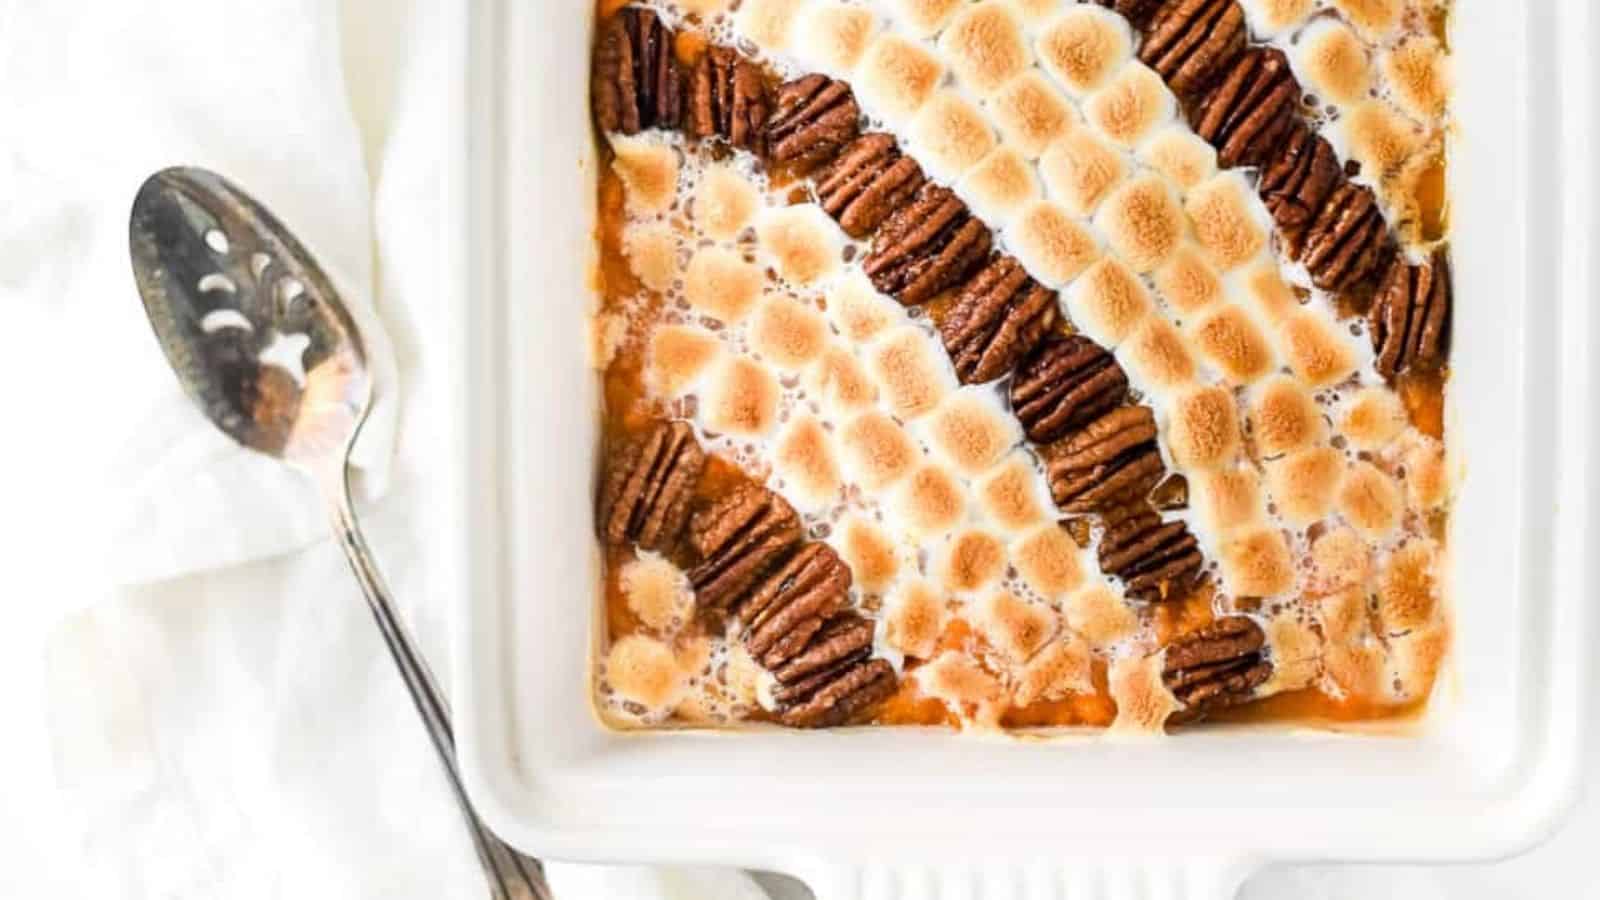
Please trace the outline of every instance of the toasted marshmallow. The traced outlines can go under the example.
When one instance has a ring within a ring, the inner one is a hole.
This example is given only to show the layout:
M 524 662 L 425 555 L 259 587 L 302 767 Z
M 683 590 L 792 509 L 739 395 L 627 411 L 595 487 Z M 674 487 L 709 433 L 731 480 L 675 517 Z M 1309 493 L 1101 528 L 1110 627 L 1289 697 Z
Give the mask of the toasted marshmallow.
M 1358 462 L 1353 464 L 1347 473 L 1339 493 L 1339 509 L 1346 520 L 1359 531 L 1371 538 L 1382 538 L 1396 527 L 1402 506 L 1402 500 L 1398 489 L 1390 477 L 1370 463 Z
M 759 266 L 745 261 L 738 253 L 712 245 L 698 250 L 692 258 L 684 275 L 684 296 L 693 309 L 723 323 L 732 324 L 744 318 L 754 306 L 762 291 L 764 276 Z
M 743 0 L 734 18 L 734 29 L 737 34 L 769 53 L 782 52 L 788 49 L 796 21 L 807 0 Z
M 1119 359 L 1131 383 L 1140 390 L 1171 390 L 1190 384 L 1196 376 L 1195 362 L 1177 328 L 1163 317 L 1154 315 L 1146 318 L 1119 349 Z
M 659 223 L 632 224 L 623 232 L 622 247 L 631 271 L 647 289 L 658 292 L 667 290 L 678 275 L 677 239 L 669 226 Z
M 1262 206 L 1237 172 L 1230 172 L 1214 176 L 1190 190 L 1184 206 L 1196 239 L 1210 261 L 1219 271 L 1226 272 L 1244 264 L 1259 255 L 1267 243 L 1269 221 Z
M 939 639 L 948 618 L 947 606 L 944 596 L 934 585 L 919 577 L 902 581 L 886 596 L 884 608 L 884 638 L 886 645 L 910 657 L 925 659 L 932 658 L 938 648 Z
M 1168 717 L 1182 707 L 1165 684 L 1162 675 L 1162 654 L 1148 656 L 1129 655 L 1117 657 L 1111 664 L 1108 677 L 1110 693 L 1117 707 L 1117 713 L 1109 731 L 1126 734 L 1151 734 L 1160 733 Z
M 1278 325 L 1304 308 L 1293 290 L 1283 279 L 1275 261 L 1265 260 L 1248 267 L 1244 272 L 1237 274 L 1244 298 L 1254 310 L 1264 321 Z
M 909 34 L 918 37 L 927 37 L 943 28 L 968 0 L 885 0 L 885 4 L 892 15 Z
M 1318 535 L 1311 547 L 1312 579 L 1318 590 L 1356 589 L 1365 584 L 1372 573 L 1371 549 L 1367 541 L 1348 526 L 1338 526 Z M 1360 613 L 1365 614 L 1365 596 L 1361 593 Z
M 843 418 L 873 405 L 877 398 L 877 386 L 848 347 L 839 343 L 833 343 L 824 349 L 818 360 L 806 371 L 805 384 L 812 397 L 818 400 L 823 410 L 832 417 Z
M 975 481 L 973 488 L 978 504 L 987 519 L 999 532 L 1015 533 L 1037 525 L 1045 520 L 1053 509 L 1047 483 L 1029 455 L 1019 449 Z
M 687 687 L 687 673 L 683 671 L 669 646 L 657 640 L 640 635 L 631 635 L 614 642 L 607 656 L 605 670 L 606 681 L 621 696 L 654 712 L 667 711 L 680 700 Z
M 700 410 L 706 430 L 716 433 L 726 433 L 744 437 L 758 437 L 771 433 L 776 426 L 781 389 L 776 378 L 769 369 L 744 357 L 730 357 L 723 360 L 709 373 Z
M 1101 250 L 1095 235 L 1065 208 L 1051 201 L 1037 200 L 1022 209 L 1005 232 L 1011 249 L 1030 275 L 1048 287 L 1058 288 L 1077 277 L 1100 256 Z
M 1272 618 L 1265 627 L 1268 644 L 1272 647 L 1273 670 L 1268 680 L 1261 685 L 1260 691 L 1264 696 L 1309 688 L 1320 674 L 1323 652 L 1323 642 L 1319 634 L 1289 610 Z
M 1424 626 L 1432 619 L 1438 601 L 1438 590 L 1434 573 L 1438 554 L 1437 544 L 1429 540 L 1413 540 L 1396 551 L 1378 578 L 1378 616 L 1385 634 L 1396 634 Z
M 1184 214 L 1172 189 L 1159 176 L 1145 175 L 1123 182 L 1103 202 L 1094 220 L 1106 237 L 1108 245 L 1135 272 L 1144 273 L 1157 268 L 1169 259 L 1178 246 L 1185 230 Z
M 1064 605 L 1065 616 L 1070 627 L 1097 648 L 1102 649 L 1130 637 L 1138 629 L 1138 617 L 1122 595 L 1105 582 L 1096 582 L 1069 596 Z
M 1240 444 L 1239 424 L 1235 400 L 1231 392 L 1222 387 L 1206 386 L 1191 389 L 1177 395 L 1168 406 L 1167 444 L 1174 463 L 1179 469 L 1187 471 L 1213 468 L 1230 461 L 1237 455 Z
M 974 215 L 992 227 L 1004 227 L 1021 208 L 1041 195 L 1041 191 L 1033 166 L 1014 149 L 1001 145 L 968 170 L 955 187 L 957 195 L 967 203 Z
M 1417 433 L 1401 455 L 1406 471 L 1406 491 L 1408 501 L 1413 509 L 1428 510 L 1441 506 L 1450 496 L 1450 480 L 1446 462 L 1445 448 L 1439 441 Z
M 1124 265 L 1112 257 L 1103 257 L 1071 284 L 1065 295 L 1070 314 L 1075 324 L 1089 337 L 1104 347 L 1115 347 L 1135 331 L 1153 309 L 1153 301 L 1140 279 Z
M 709 165 L 702 175 L 693 198 L 693 217 L 696 225 L 707 236 L 717 240 L 732 240 L 745 228 L 751 224 L 761 203 L 760 193 L 746 177 L 728 165 Z
M 821 355 L 827 341 L 827 326 L 820 312 L 812 305 L 784 295 L 769 295 L 760 302 L 752 320 L 749 333 L 750 345 L 763 361 L 784 370 L 798 371 Z
M 1074 130 L 1078 121 L 1077 111 L 1060 92 L 1038 71 L 1027 71 L 1012 79 L 990 97 L 988 107 L 1006 143 L 1031 160 L 1037 158 L 1049 144 Z
M 948 533 L 965 517 L 967 502 L 964 486 L 946 467 L 931 463 L 918 466 L 899 486 L 894 499 L 897 523 L 917 539 L 927 539 Z
M 1392 175 L 1414 156 L 1425 140 L 1422 131 L 1394 107 L 1379 99 L 1370 99 L 1354 107 L 1339 122 L 1340 130 L 1347 145 L 1350 157 L 1360 163 L 1364 172 L 1374 177 Z
M 833 532 L 829 540 L 851 569 L 853 584 L 868 592 L 878 592 L 888 587 L 900 573 L 906 561 L 896 544 L 883 528 L 862 516 L 850 515 L 845 518 Z
M 1224 379 L 1233 383 L 1249 383 L 1265 376 L 1275 368 L 1276 360 L 1269 343 L 1250 315 L 1237 305 L 1229 303 L 1220 305 L 1204 312 L 1186 329 L 1198 353 L 1214 366 Z
M 1348 26 L 1336 19 L 1324 18 L 1312 23 L 1300 34 L 1294 58 L 1296 69 L 1304 84 L 1320 98 L 1341 105 L 1355 104 L 1367 96 L 1371 81 L 1371 72 L 1364 45 Z
M 1291 370 L 1310 386 L 1319 387 L 1339 383 L 1355 371 L 1356 357 L 1348 338 L 1336 331 L 1332 325 L 1321 317 L 1308 312 L 1301 312 L 1288 316 L 1278 324 L 1280 347 Z
M 1007 450 L 1021 442 L 1022 435 L 1016 420 L 1007 413 L 998 395 L 991 389 L 973 386 L 947 394 L 924 423 L 925 437 L 935 458 L 949 465 L 962 475 L 970 477 L 983 472 L 995 464 Z
M 1012 543 L 1009 550 L 1011 562 L 1024 584 L 1045 599 L 1053 599 L 1082 585 L 1085 579 L 1083 552 L 1064 528 L 1052 521 L 1035 527 Z
M 1443 624 L 1436 624 L 1430 627 L 1417 629 L 1389 640 L 1390 664 L 1397 687 L 1393 688 L 1396 701 L 1403 702 L 1423 698 L 1431 691 L 1451 645 L 1449 628 Z
M 838 228 L 821 208 L 814 204 L 803 204 L 767 210 L 758 218 L 757 231 L 760 244 L 771 257 L 779 274 L 790 282 L 802 285 L 812 284 L 827 277 L 839 268 L 843 246 Z
M 934 54 L 919 43 L 894 33 L 884 33 L 875 38 L 869 45 L 861 62 L 855 71 L 853 86 L 858 99 L 866 110 L 895 125 L 906 123 L 934 93 L 945 73 L 944 66 Z
M 888 328 L 906 323 L 905 309 L 890 298 L 878 292 L 865 275 L 855 272 L 843 279 L 830 290 L 826 298 L 826 315 L 844 339 L 855 344 L 865 343 Z
M 1398 394 L 1384 386 L 1371 386 L 1363 388 L 1349 398 L 1344 408 L 1340 424 L 1341 433 L 1359 450 L 1375 450 L 1387 445 L 1398 436 L 1407 424 L 1407 416 Z
M 1292 525 L 1305 525 L 1325 517 L 1331 510 L 1342 479 L 1345 461 L 1341 452 L 1329 447 L 1309 447 L 1291 453 L 1283 458 L 1267 464 L 1269 489 L 1280 515 Z
M 963 720 L 971 720 L 990 726 L 997 724 L 1001 706 L 1005 697 L 1004 689 L 997 678 L 962 653 L 947 650 L 929 663 L 916 669 L 911 676 L 923 693 L 942 702 Z
M 915 326 L 907 325 L 883 333 L 866 350 L 867 369 L 877 383 L 883 399 L 894 414 L 907 421 L 918 418 L 933 410 L 943 398 L 958 386 L 955 374 L 947 358 L 928 335 Z
M 1283 594 L 1293 589 L 1295 580 L 1295 569 L 1287 542 L 1280 531 L 1266 526 L 1242 532 L 1225 540 L 1222 545 L 1220 556 L 1220 568 L 1225 589 L 1234 596 L 1261 597 Z
M 1190 479 L 1200 523 L 1209 531 L 1224 535 L 1237 531 L 1263 519 L 1265 512 L 1259 476 L 1250 467 L 1225 467 L 1198 474 Z
M 938 47 L 961 86 L 981 96 L 989 95 L 1030 65 L 1030 55 L 1023 37 L 1021 18 L 1002 0 L 982 0 L 960 9 L 940 35 Z
M 1450 89 L 1449 59 L 1444 49 L 1435 38 L 1423 35 L 1409 35 L 1382 58 L 1382 68 L 1393 97 L 1406 112 L 1424 120 L 1443 114 Z
M 947 589 L 958 592 L 976 592 L 992 584 L 1002 576 L 1006 560 L 1005 547 L 997 537 L 986 531 L 973 529 L 957 533 L 941 550 L 937 570 Z
M 1137 145 L 1174 117 L 1176 100 L 1159 75 L 1142 63 L 1131 60 L 1085 101 L 1085 118 L 1111 141 L 1129 147 Z
M 1177 248 L 1167 262 L 1155 271 L 1152 276 L 1158 293 L 1172 309 L 1182 315 L 1190 315 L 1218 302 L 1225 296 L 1221 278 L 1195 245 L 1184 243 Z
M 1128 176 L 1130 167 L 1125 156 L 1090 130 L 1081 128 L 1072 130 L 1044 150 L 1039 159 L 1039 169 L 1049 196 L 1073 214 L 1081 216 L 1091 215 L 1111 190 Z
M 646 627 L 658 632 L 674 631 L 686 621 L 692 611 L 694 600 L 693 591 L 684 572 L 665 558 L 655 553 L 641 552 L 638 558 L 626 563 L 618 569 L 619 586 L 628 608 Z
M 721 352 L 721 344 L 714 334 L 699 327 L 666 324 L 658 327 L 651 337 L 648 354 L 645 379 L 647 388 L 654 397 L 672 397 L 692 391 L 703 374 L 709 370 Z
M 1170 180 L 1184 191 L 1189 191 L 1213 177 L 1217 172 L 1216 150 L 1208 143 L 1186 127 L 1173 123 L 1157 131 L 1139 150 L 1139 158 L 1147 165 Z
M 1404 7 L 1404 0 L 1333 0 L 1333 5 L 1359 30 L 1368 38 L 1379 38 L 1393 30 L 1400 20 Z
M 869 410 L 846 423 L 840 432 L 839 443 L 846 479 L 870 491 L 876 491 L 892 484 L 907 476 L 922 459 L 921 450 L 907 432 L 889 416 L 879 411 Z
M 1314 0 L 1241 0 L 1252 31 L 1261 37 L 1274 37 L 1300 24 L 1310 15 L 1315 5 Z
M 1113 74 L 1126 64 L 1132 56 L 1132 35 L 1127 21 L 1109 10 L 1086 4 L 1074 6 L 1045 27 L 1040 33 L 1035 45 L 1041 66 L 1075 97 L 1082 97 L 1104 86 Z
M 591 365 L 597 371 L 603 371 L 611 365 L 627 336 L 628 323 L 625 317 L 618 313 L 601 313 L 591 317 L 589 323 L 590 353 Z
M 1035 702 L 1057 700 L 1074 693 L 1087 693 L 1094 690 L 1092 676 L 1093 658 L 1087 644 L 1070 635 L 1061 635 L 1041 648 L 1016 674 L 1012 702 L 1023 707 Z
M 1027 26 L 1036 26 L 1054 18 L 1058 12 L 1071 2 L 1071 0 L 1005 0 Z
M 999 141 L 983 112 L 973 103 L 954 90 L 942 90 L 926 101 L 909 125 L 909 141 L 926 173 L 945 182 L 954 182 L 997 148 Z
M 679 163 L 678 150 L 652 134 L 629 137 L 614 134 L 610 140 L 615 155 L 613 167 L 623 182 L 627 209 L 634 214 L 650 214 L 664 212 L 671 207 L 676 197 Z
M 727 10 L 731 4 L 731 0 L 675 0 L 674 5 L 683 12 L 700 16 L 705 20 Z
M 1060 624 L 1057 616 L 1047 608 L 1026 602 L 1010 592 L 1002 590 L 987 595 L 972 607 L 972 622 L 988 644 L 1009 661 L 1020 662 L 1028 660 L 1053 637 Z
M 835 0 L 818 0 L 801 11 L 793 30 L 792 43 L 796 57 L 809 68 L 837 78 L 845 78 L 861 59 L 877 28 L 876 18 L 871 11 L 863 7 L 844 4 Z
M 1249 419 L 1256 450 L 1261 457 L 1271 458 L 1320 442 L 1326 435 L 1326 424 L 1321 412 L 1310 395 L 1292 377 L 1276 376 L 1262 383 L 1253 393 L 1249 410 Z
M 1366 631 L 1368 616 L 1366 592 L 1355 586 L 1346 586 L 1317 598 L 1316 611 L 1323 627 L 1324 633 L 1330 643 L 1347 644 L 1358 642 Z
M 1325 672 L 1344 694 L 1359 697 L 1373 697 L 1383 690 L 1383 682 L 1387 676 L 1385 659 L 1382 646 L 1373 642 L 1370 637 L 1363 637 L 1357 641 L 1343 644 L 1332 644 L 1327 647 L 1324 659 Z
M 774 473 L 784 481 L 781 494 L 797 506 L 807 510 L 824 508 L 838 499 L 842 482 L 839 465 L 830 433 L 817 418 L 807 415 L 792 418 L 779 434 L 773 455 Z

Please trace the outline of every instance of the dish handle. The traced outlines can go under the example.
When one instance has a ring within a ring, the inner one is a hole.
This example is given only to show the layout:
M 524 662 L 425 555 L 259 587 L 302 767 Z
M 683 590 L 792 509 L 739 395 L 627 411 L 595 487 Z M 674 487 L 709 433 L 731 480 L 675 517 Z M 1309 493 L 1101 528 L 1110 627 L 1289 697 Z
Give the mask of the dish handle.
M 1244 858 L 1198 857 L 1121 857 L 1105 856 L 1016 861 L 948 861 L 937 863 L 872 863 L 860 865 L 823 864 L 800 874 L 819 900 L 929 900 L 933 898 L 959 898 L 963 900 L 1231 900 L 1257 865 Z

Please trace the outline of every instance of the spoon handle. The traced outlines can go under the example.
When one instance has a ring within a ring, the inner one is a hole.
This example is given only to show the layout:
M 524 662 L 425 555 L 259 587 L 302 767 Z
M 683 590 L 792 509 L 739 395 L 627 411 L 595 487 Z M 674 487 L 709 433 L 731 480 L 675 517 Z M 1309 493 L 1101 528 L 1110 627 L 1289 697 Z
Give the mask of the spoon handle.
M 348 489 L 346 465 L 340 462 L 336 471 L 318 479 L 330 508 L 333 530 L 366 597 L 375 619 L 445 769 L 450 786 L 467 825 L 494 900 L 552 900 L 540 861 L 524 856 L 498 839 L 476 814 L 462 784 L 458 769 L 449 707 L 392 602 L 390 592 L 361 533 Z

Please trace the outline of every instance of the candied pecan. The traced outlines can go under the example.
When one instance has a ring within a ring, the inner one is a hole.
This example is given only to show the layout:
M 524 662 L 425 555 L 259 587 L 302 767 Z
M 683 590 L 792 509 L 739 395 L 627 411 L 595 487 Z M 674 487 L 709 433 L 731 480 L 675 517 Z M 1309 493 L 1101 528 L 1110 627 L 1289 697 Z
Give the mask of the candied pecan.
M 1346 181 L 1336 187 L 1318 211 L 1306 233 L 1301 261 L 1310 273 L 1316 286 L 1325 290 L 1340 291 L 1360 280 L 1378 266 L 1388 232 L 1381 212 L 1371 189 Z
M 1391 263 L 1369 314 L 1369 327 L 1379 373 L 1389 379 L 1406 370 L 1436 370 L 1444 364 L 1452 296 L 1448 263 L 1442 252 L 1428 262 L 1417 266 L 1410 265 L 1398 253 Z
M 642 129 L 635 72 L 634 46 L 628 26 L 630 10 L 626 10 L 601 22 L 594 46 L 591 79 L 591 101 L 593 112 L 602 131 L 634 135 Z
M 1005 375 L 1043 340 L 1059 319 L 1057 295 L 1033 280 L 1013 257 L 1002 254 L 995 257 L 963 287 L 953 307 L 939 326 L 944 345 L 963 383 L 983 383 Z
M 898 209 L 882 227 L 863 266 L 865 272 L 879 290 L 907 306 L 926 302 L 942 291 L 958 284 L 990 252 L 991 236 L 988 228 L 971 216 L 965 204 L 949 189 L 929 182 L 923 185 L 909 204 Z
M 668 550 L 675 545 L 688 518 L 690 497 L 705 467 L 705 456 L 688 424 L 683 421 L 657 424 L 648 435 L 627 445 L 609 460 L 605 484 L 602 491 L 597 524 L 603 538 L 617 545 L 632 540 L 647 549 Z
M 847 612 L 836 616 L 828 621 L 797 654 L 773 670 L 772 674 L 780 686 L 802 687 L 802 682 L 825 677 L 868 657 L 872 648 L 875 629 L 872 622 L 854 613 Z
M 892 695 L 898 685 L 893 667 L 883 659 L 871 659 L 858 662 L 836 673 L 829 672 L 827 679 L 808 679 L 792 688 L 783 688 L 773 693 L 780 696 L 780 719 L 785 724 L 796 727 L 832 727 L 852 720 L 871 707 Z
M 1107 515 L 1106 528 L 1098 549 L 1099 564 L 1102 572 L 1115 575 L 1123 580 L 1128 598 L 1144 601 L 1160 601 L 1178 597 L 1199 575 L 1203 562 L 1196 538 L 1181 520 L 1164 522 L 1156 511 L 1147 505 L 1141 503 Z
M 1125 373 L 1110 353 L 1086 337 L 1074 335 L 1047 339 L 1018 369 L 1010 389 L 1012 408 L 1033 442 L 1050 443 L 1087 424 L 1120 404 L 1127 393 L 1128 383 Z
M 1226 168 L 1257 165 L 1271 156 L 1288 136 L 1296 121 L 1294 109 L 1300 90 L 1283 52 L 1275 48 L 1253 48 L 1240 55 L 1225 77 L 1216 83 L 1199 103 L 1195 131 L 1217 149 L 1219 165 Z
M 1195 721 L 1218 709 L 1243 703 L 1253 698 L 1255 688 L 1267 680 L 1272 671 L 1272 664 L 1264 658 L 1265 635 L 1259 625 L 1249 618 L 1234 616 L 1219 620 L 1168 645 L 1164 661 L 1163 681 L 1185 708 L 1172 718 L 1173 725 Z
M 688 574 L 699 604 L 709 609 L 728 609 L 737 605 L 767 570 L 801 540 L 800 519 L 786 501 L 767 489 L 752 485 L 743 485 L 710 506 L 696 513 L 691 524 L 691 541 L 700 561 Z
M 1331 145 L 1304 124 L 1298 123 L 1277 154 L 1265 163 L 1261 173 L 1259 190 L 1266 206 L 1288 242 L 1290 256 L 1298 257 L 1302 249 L 1304 233 L 1330 194 L 1341 181 L 1341 168 Z
M 677 128 L 681 120 L 683 92 L 682 75 L 674 53 L 675 35 L 652 10 L 630 6 L 603 22 L 595 46 L 591 86 L 592 106 L 602 130 L 632 134 L 651 127 Z
M 1204 87 L 1245 48 L 1246 30 L 1243 10 L 1235 0 L 1170 0 L 1154 15 L 1139 51 L 1139 58 L 1157 72 L 1179 97 L 1188 97 Z
M 895 139 L 889 134 L 875 132 L 864 135 L 851 142 L 817 180 L 816 189 L 822 208 L 836 219 L 844 230 L 853 237 L 862 238 L 877 228 L 893 213 L 908 202 L 925 181 L 922 170 L 915 161 L 901 153 Z
M 1064 512 L 1077 513 L 1096 511 L 1144 499 L 1165 472 L 1156 444 L 1157 431 L 1153 415 L 1147 407 L 1125 406 L 1113 410 L 1095 420 L 1068 439 L 1048 466 L 1051 490 L 1057 504 Z
M 766 124 L 765 145 L 770 161 L 811 166 L 830 160 L 858 135 L 860 111 L 849 85 L 816 73 L 787 82 L 778 88 L 774 100 L 775 109 Z
M 721 137 L 734 147 L 759 150 L 758 143 L 763 133 L 767 116 L 766 90 L 761 69 L 728 47 L 712 46 L 704 53 L 694 69 L 686 112 L 688 131 L 695 138 Z
M 1093 0 L 1100 5 L 1106 7 L 1123 16 L 1136 28 L 1142 29 L 1148 26 L 1167 0 Z
M 804 545 L 781 566 L 770 573 L 739 608 L 738 615 L 746 627 L 746 646 L 752 656 L 769 669 L 777 668 L 800 652 L 828 619 L 843 607 L 852 578 L 850 570 L 828 545 L 813 541 Z

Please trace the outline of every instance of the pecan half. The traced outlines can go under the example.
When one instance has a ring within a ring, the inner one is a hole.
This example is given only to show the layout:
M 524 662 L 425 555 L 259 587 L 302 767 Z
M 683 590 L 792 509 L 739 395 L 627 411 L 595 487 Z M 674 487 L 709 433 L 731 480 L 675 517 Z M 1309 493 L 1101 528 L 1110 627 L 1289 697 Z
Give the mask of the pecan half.
M 1398 253 L 1391 263 L 1369 314 L 1369 327 L 1379 373 L 1389 379 L 1406 370 L 1436 370 L 1443 365 L 1447 347 L 1452 294 L 1448 261 L 1442 252 L 1423 265 L 1411 266 Z
M 1163 681 L 1185 708 L 1172 718 L 1172 724 L 1197 721 L 1214 710 L 1243 703 L 1253 698 L 1255 689 L 1271 675 L 1272 665 L 1262 654 L 1266 635 L 1252 619 L 1236 616 L 1221 619 L 1168 645 L 1164 662 Z
M 1010 387 L 1012 409 L 1023 425 L 1029 439 L 1037 443 L 1050 443 L 1085 425 L 1119 405 L 1127 395 L 1128 383 L 1125 373 L 1110 353 L 1086 337 L 1074 335 L 1047 339 L 1036 351 L 1022 362 Z
M 893 694 L 897 686 L 897 678 L 892 666 L 883 659 L 871 659 L 855 663 L 836 673 L 828 670 L 826 678 L 809 679 L 773 693 L 780 696 L 780 720 L 785 724 L 796 727 L 830 727 L 846 723 Z
M 674 53 L 675 35 L 652 10 L 630 6 L 603 22 L 595 46 L 591 84 L 592 107 L 602 130 L 633 134 L 652 127 L 677 128 L 682 118 L 683 76 Z
M 1292 257 L 1298 257 L 1302 251 L 1305 231 L 1334 189 L 1342 180 L 1342 171 L 1331 144 L 1303 124 L 1298 123 L 1278 153 L 1267 162 L 1262 169 L 1259 190 L 1266 206 L 1287 242 L 1287 249 Z
M 628 25 L 628 9 L 619 14 L 609 17 L 600 24 L 593 51 L 591 82 L 591 107 L 602 132 L 618 132 L 630 135 L 638 133 L 642 129 L 635 75 L 634 47 Z
M 769 161 L 810 166 L 832 159 L 841 149 L 858 136 L 860 111 L 848 84 L 815 73 L 787 82 L 778 88 L 774 100 L 774 110 L 766 124 L 765 145 Z
M 1309 271 L 1316 286 L 1325 290 L 1340 291 L 1360 280 L 1376 268 L 1386 245 L 1387 229 L 1380 209 L 1370 188 L 1345 181 L 1335 188 L 1317 213 L 1306 233 L 1304 247 L 1300 260 Z
M 863 265 L 864 270 L 877 288 L 907 306 L 927 302 L 939 293 L 960 283 L 990 252 L 992 235 L 986 226 L 971 216 L 965 204 L 949 189 L 932 183 L 924 183 L 909 204 L 898 209 L 885 223 Z
M 872 622 L 854 613 L 846 612 L 836 616 L 826 623 L 797 654 L 773 670 L 772 674 L 778 683 L 778 692 L 795 691 L 802 694 L 810 692 L 805 689 L 805 682 L 828 677 L 868 657 L 871 653 L 875 628 Z M 777 699 L 781 702 L 784 694 L 780 693 Z
M 670 550 L 678 542 L 689 515 L 690 498 L 705 466 L 705 455 L 697 442 L 689 425 L 682 421 L 658 424 L 648 435 L 625 446 L 608 460 L 606 479 L 601 493 L 597 523 L 601 537 L 615 545 L 632 540 L 648 550 Z
M 1143 503 L 1116 511 L 1107 517 L 1106 528 L 1098 549 L 1099 564 L 1102 572 L 1115 575 L 1123 580 L 1128 598 L 1149 602 L 1176 598 L 1195 581 L 1203 565 L 1203 559 L 1195 537 L 1181 520 L 1164 522 L 1155 510 Z
M 691 541 L 700 561 L 688 574 L 699 604 L 710 609 L 729 609 L 737 605 L 772 565 L 784 556 L 801 538 L 800 519 L 786 501 L 767 489 L 752 485 L 743 485 L 710 506 L 696 513 L 691 524 Z
M 1135 28 L 1143 29 L 1148 26 L 1167 0 L 1093 0 L 1100 5 L 1110 9 L 1126 18 Z
M 690 87 L 687 112 L 687 126 L 691 137 L 700 138 L 720 137 L 736 148 L 759 150 L 758 143 L 764 131 L 767 115 L 766 87 L 760 68 L 728 47 L 712 46 L 704 53 L 694 69 Z
M 1143 406 L 1123 406 L 1103 415 L 1069 438 L 1048 466 L 1052 495 L 1062 511 L 1069 513 L 1091 512 L 1143 500 L 1165 472 L 1156 444 L 1157 429 L 1152 411 Z
M 898 209 L 910 201 L 925 180 L 921 168 L 915 161 L 901 153 L 894 137 L 884 133 L 868 133 L 850 143 L 816 181 L 816 190 L 823 209 L 836 219 L 844 230 L 853 237 L 862 238 L 880 226 Z
M 1179 97 L 1188 97 L 1202 89 L 1244 49 L 1247 35 L 1243 10 L 1235 0 L 1170 0 L 1152 17 L 1138 57 L 1158 73 Z
M 1199 104 L 1194 131 L 1218 149 L 1218 165 L 1225 168 L 1258 165 L 1271 156 L 1289 135 L 1296 121 L 1294 109 L 1300 90 L 1283 52 L 1275 48 L 1251 48 L 1238 57 L 1228 73 L 1209 90 Z
M 1059 320 L 1058 296 L 1032 279 L 1014 257 L 1002 254 L 996 256 L 963 287 L 953 307 L 940 325 L 943 342 L 961 381 L 969 384 L 987 382 L 1009 373 L 1023 356 L 1038 346 Z
M 852 578 L 850 570 L 828 545 L 813 541 L 804 545 L 782 565 L 770 573 L 739 608 L 738 615 L 746 627 L 746 648 L 756 660 L 769 669 L 777 668 L 798 654 L 831 616 L 844 607 Z

